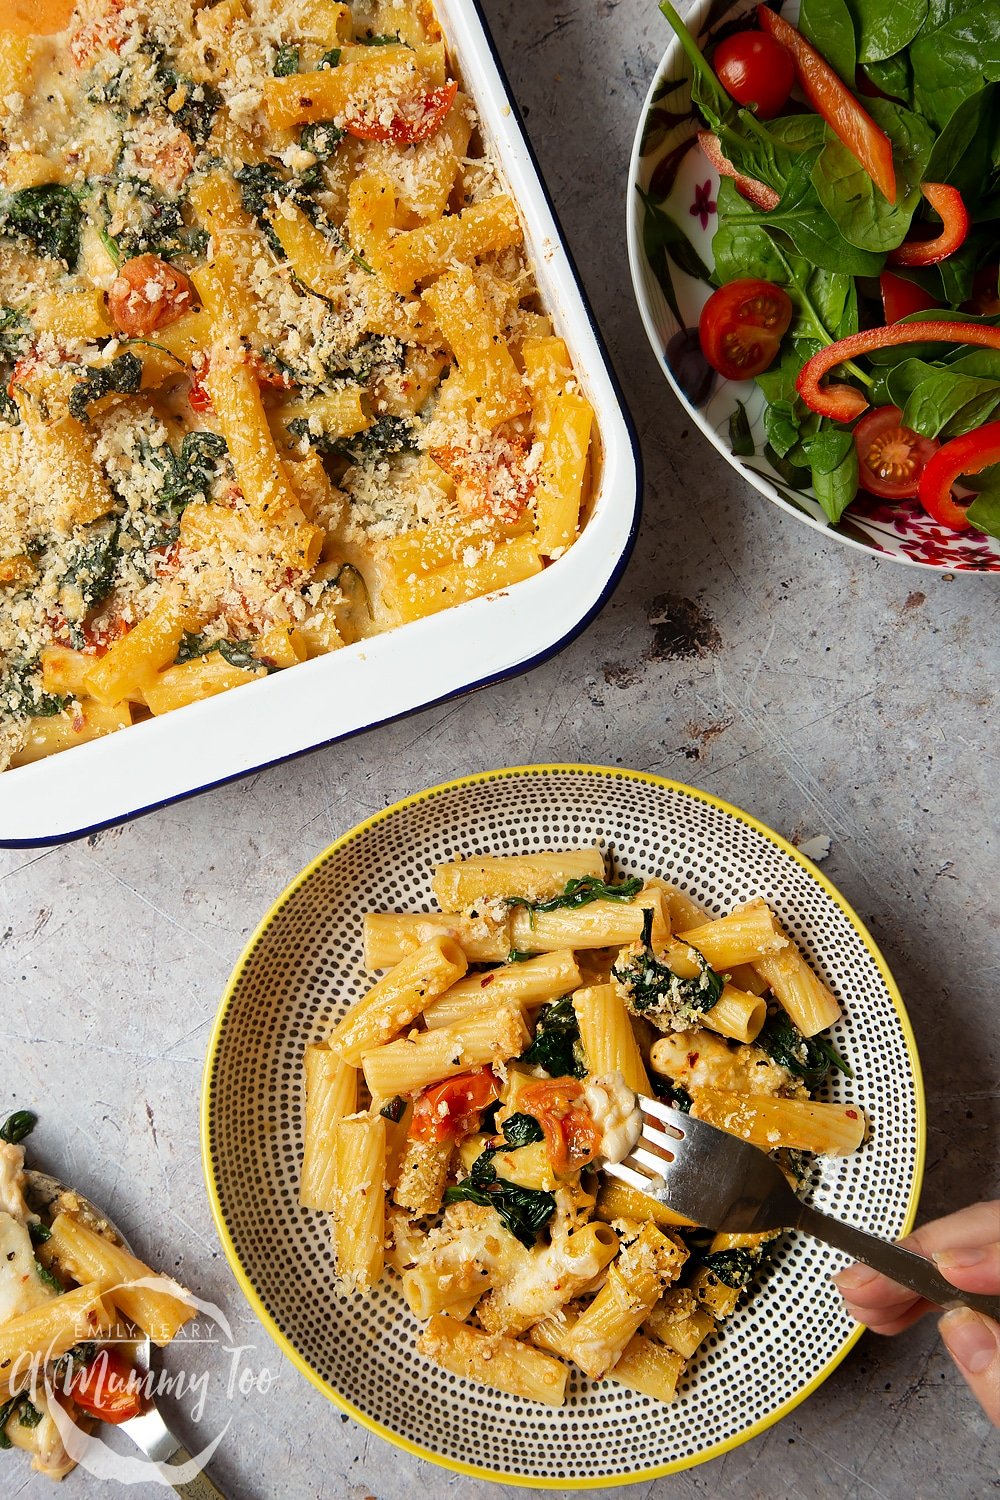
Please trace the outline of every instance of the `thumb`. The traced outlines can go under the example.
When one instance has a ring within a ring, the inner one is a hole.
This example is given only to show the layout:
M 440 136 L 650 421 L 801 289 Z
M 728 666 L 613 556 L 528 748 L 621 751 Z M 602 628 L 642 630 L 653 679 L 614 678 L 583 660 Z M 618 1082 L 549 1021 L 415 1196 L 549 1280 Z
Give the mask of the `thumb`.
M 933 1254 L 933 1260 L 943 1275 L 958 1288 L 969 1292 L 1000 1293 L 1000 1242 L 976 1246 L 967 1246 L 944 1249 Z
M 947 1312 L 939 1321 L 939 1330 L 946 1346 L 972 1392 L 993 1424 L 1000 1427 L 1000 1325 L 966 1307 Z

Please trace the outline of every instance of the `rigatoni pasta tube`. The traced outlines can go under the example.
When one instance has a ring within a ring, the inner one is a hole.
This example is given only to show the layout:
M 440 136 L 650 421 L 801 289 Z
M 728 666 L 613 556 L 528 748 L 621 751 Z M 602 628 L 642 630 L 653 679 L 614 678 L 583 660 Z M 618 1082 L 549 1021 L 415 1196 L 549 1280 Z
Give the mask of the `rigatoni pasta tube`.
M 723 1036 L 745 1043 L 751 1042 L 757 1037 L 765 1022 L 767 1011 L 765 1001 L 759 996 L 745 992 L 727 982 L 714 1006 L 698 1015 L 702 1025 Z
M 618 1361 L 608 1373 L 608 1378 L 660 1401 L 669 1402 L 675 1398 L 677 1384 L 685 1364 L 684 1357 L 660 1343 L 655 1343 L 637 1333 L 630 1339 Z
M 621 1074 L 627 1087 L 639 1094 L 650 1095 L 651 1088 L 624 1002 L 612 984 L 577 989 L 573 995 L 573 1005 L 579 1026 L 582 1045 L 589 1073 L 603 1077 L 617 1072 Z
M 77 1344 L 94 1339 L 114 1325 L 114 1312 L 99 1281 L 86 1283 L 14 1317 L 0 1325 L 0 1402 L 31 1385 L 31 1378 L 41 1365 L 60 1357 Z
M 430 939 L 439 935 L 450 936 L 459 944 L 468 960 L 474 963 L 497 963 L 506 959 L 510 950 L 509 923 L 506 914 L 497 921 L 481 913 L 448 913 L 365 913 L 363 931 L 365 967 L 370 970 L 382 970 L 398 963 Z
M 687 1287 L 670 1287 L 646 1318 L 646 1326 L 661 1342 L 686 1359 L 691 1356 L 714 1326 L 714 1317 L 699 1301 L 694 1291 Z
M 594 411 L 585 399 L 577 395 L 560 395 L 552 402 L 548 430 L 543 442 L 543 455 L 536 497 L 538 551 L 551 558 L 559 555 L 571 545 L 577 535 Z
M 84 743 L 129 726 L 131 722 L 131 707 L 127 704 L 108 707 L 87 699 L 61 714 L 45 718 L 33 718 L 28 721 L 26 737 L 21 747 L 12 757 L 10 764 L 14 767 L 28 764 L 75 745 Z
M 560 909 L 549 912 L 531 912 L 515 907 L 512 919 L 512 942 L 515 949 L 528 952 L 550 951 L 555 948 L 589 949 L 624 945 L 642 940 L 646 910 L 641 897 L 631 903 L 599 899 L 575 909 Z
M 543 570 L 533 537 L 518 537 L 497 544 L 492 551 L 468 565 L 463 561 L 453 563 L 425 575 L 393 582 L 383 595 L 395 610 L 401 623 L 425 618 L 460 603 L 485 596 L 534 576 Z
M 465 974 L 468 966 L 465 954 L 454 939 L 446 935 L 439 935 L 432 938 L 394 967 L 361 998 L 335 1026 L 328 1039 L 331 1048 L 353 1066 L 359 1065 L 362 1054 L 386 1043 L 417 1017 L 432 1000 L 446 991 Z
M 469 1014 L 482 1009 L 484 1004 L 512 1004 L 524 1007 L 536 1007 L 565 995 L 580 983 L 580 973 L 571 949 L 553 951 L 525 961 L 512 963 L 461 979 L 423 1011 L 427 1027 L 459 1026 Z
M 70 1213 L 59 1213 L 51 1225 L 51 1236 L 45 1247 L 48 1259 L 67 1272 L 79 1283 L 100 1281 L 109 1299 L 160 1348 L 168 1345 L 180 1328 L 195 1316 L 196 1308 L 185 1289 L 174 1280 L 158 1273 L 122 1247 L 115 1245 Z M 149 1286 L 137 1284 L 143 1282 L 157 1283 Z
M 379 1116 L 355 1115 L 338 1120 L 334 1127 L 334 1174 L 333 1215 L 336 1227 L 337 1275 L 355 1290 L 367 1290 L 381 1278 L 384 1265 L 384 1232 L 385 1198 L 384 1190 L 386 1121 Z
M 612 1228 L 602 1223 L 584 1225 L 561 1240 L 544 1247 L 527 1250 L 512 1259 L 511 1274 L 506 1278 L 498 1279 L 493 1289 L 479 1306 L 478 1313 L 482 1326 L 491 1332 L 520 1333 L 532 1324 L 552 1315 L 588 1286 L 618 1254 L 618 1239 Z
M 623 1218 L 641 1223 L 649 1221 L 662 1226 L 692 1226 L 692 1221 L 677 1213 L 661 1202 L 624 1183 L 604 1178 L 601 1185 L 595 1209 L 596 1215 L 608 1223 Z
M 356 1112 L 358 1072 L 323 1043 L 307 1046 L 304 1057 L 305 1087 L 304 1153 L 300 1177 L 299 1200 L 302 1206 L 314 1210 L 330 1211 L 334 1208 L 335 1168 L 333 1145 L 333 1129 L 338 1119 Z
M 426 1140 L 409 1134 L 406 1138 L 401 1154 L 393 1197 L 396 1203 L 419 1217 L 429 1217 L 440 1210 L 455 1143 L 449 1138 L 438 1140 Z
M 545 900 L 563 892 L 568 881 L 588 876 L 600 879 L 605 877 L 604 857 L 597 845 L 584 848 L 506 856 L 483 856 L 445 863 L 436 867 L 432 884 L 435 897 L 444 912 L 466 911 L 478 902 L 493 898 L 514 897 L 532 901 Z
M 676 1279 L 688 1253 L 652 1224 L 647 1222 L 637 1238 L 623 1248 L 611 1266 L 604 1286 L 576 1323 L 568 1341 L 569 1354 L 591 1379 L 602 1379 L 615 1364 L 668 1283 Z
M 865 1115 L 858 1107 L 808 1100 L 739 1095 L 712 1088 L 695 1088 L 693 1092 L 692 1114 L 764 1149 L 783 1147 L 819 1154 L 848 1155 L 862 1145 L 867 1129 Z
M 766 903 L 759 898 L 739 908 L 727 916 L 678 934 L 680 941 L 696 948 L 714 969 L 721 972 L 734 964 L 754 962 L 762 956 L 783 949 L 787 942 Z
M 469 1327 L 442 1314 L 432 1317 L 418 1343 L 420 1351 L 436 1363 L 455 1374 L 501 1390 L 521 1399 L 538 1401 L 551 1406 L 562 1406 L 569 1372 L 564 1364 L 516 1340 Z
M 476 1013 L 464 1021 L 460 1030 L 444 1028 L 418 1033 L 365 1053 L 362 1062 L 365 1078 L 374 1099 L 383 1099 L 410 1093 L 474 1067 L 519 1055 L 527 1045 L 528 1033 L 519 1009 L 503 1006 Z
M 383 274 L 397 292 L 410 293 L 417 282 L 441 274 L 457 261 L 471 263 L 486 252 L 506 249 L 523 241 L 523 232 L 516 206 L 509 196 L 499 195 L 399 235 L 389 243 L 384 259 Z
M 782 1006 L 801 1033 L 808 1038 L 833 1025 L 841 1017 L 841 1007 L 833 994 L 814 973 L 793 941 L 785 934 L 787 945 L 779 952 L 763 955 L 754 960 L 754 967 L 771 988 Z
M 126 699 L 142 702 L 145 688 L 161 670 L 174 662 L 183 634 L 198 629 L 200 619 L 184 602 L 179 594 L 169 593 L 161 598 L 145 618 L 117 642 L 99 659 L 94 659 L 84 679 L 85 690 L 102 704 L 113 706 Z

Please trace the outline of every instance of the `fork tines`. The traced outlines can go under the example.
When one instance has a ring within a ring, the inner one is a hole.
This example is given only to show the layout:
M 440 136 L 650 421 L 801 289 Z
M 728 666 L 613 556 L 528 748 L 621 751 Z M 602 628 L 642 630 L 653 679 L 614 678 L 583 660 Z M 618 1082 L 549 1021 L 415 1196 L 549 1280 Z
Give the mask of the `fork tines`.
M 644 1115 L 654 1117 L 666 1126 L 667 1130 L 659 1129 L 648 1120 L 644 1120 L 640 1142 L 621 1163 L 605 1163 L 604 1170 L 629 1185 L 652 1196 L 661 1197 L 678 1150 L 678 1144 L 683 1139 L 686 1116 L 681 1112 L 656 1100 L 640 1095 L 636 1101 Z

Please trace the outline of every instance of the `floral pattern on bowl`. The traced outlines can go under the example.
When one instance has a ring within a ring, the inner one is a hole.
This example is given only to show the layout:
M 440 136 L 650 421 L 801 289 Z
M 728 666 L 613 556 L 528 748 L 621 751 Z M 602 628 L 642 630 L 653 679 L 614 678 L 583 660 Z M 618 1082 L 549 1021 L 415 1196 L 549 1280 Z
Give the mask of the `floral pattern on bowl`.
M 634 288 L 645 329 L 665 375 L 706 436 L 757 490 L 784 510 L 846 544 L 902 563 L 945 571 L 1000 572 L 1000 541 L 977 531 L 955 532 L 936 523 L 916 501 L 885 503 L 861 492 L 836 525 L 831 525 L 807 483 L 793 485 L 771 465 L 764 452 L 763 394 L 753 382 L 734 383 L 715 375 L 701 354 L 696 331 L 700 312 L 711 291 L 712 243 L 715 232 L 718 176 L 696 142 L 700 122 L 690 102 L 690 65 L 678 42 L 672 39 L 654 78 L 642 114 L 631 160 L 627 217 L 629 258 Z M 691 30 L 703 40 L 733 30 L 747 13 L 745 0 L 700 0 L 685 18 Z M 797 20 L 799 0 L 790 0 L 783 10 L 789 20 Z

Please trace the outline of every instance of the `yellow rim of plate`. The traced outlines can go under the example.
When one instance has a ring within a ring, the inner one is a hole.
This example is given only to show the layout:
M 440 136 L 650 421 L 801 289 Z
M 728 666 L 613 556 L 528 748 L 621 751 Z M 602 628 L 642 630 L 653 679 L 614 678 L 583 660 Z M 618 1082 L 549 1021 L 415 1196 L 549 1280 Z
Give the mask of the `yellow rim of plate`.
M 860 917 L 827 877 L 791 843 L 751 815 L 720 798 L 671 779 L 623 768 L 570 763 L 554 763 L 510 767 L 463 776 L 405 797 L 354 826 L 313 859 L 279 896 L 251 936 L 228 981 L 211 1034 L 203 1076 L 200 1128 L 204 1174 L 214 1223 L 231 1269 L 258 1320 L 294 1367 L 331 1402 L 369 1431 L 417 1457 L 467 1477 L 501 1482 L 517 1487 L 565 1491 L 616 1487 L 667 1476 L 729 1453 L 784 1418 L 819 1388 L 857 1343 L 865 1329 L 860 1325 L 806 1386 L 778 1408 L 739 1433 L 687 1458 L 619 1475 L 567 1480 L 515 1475 L 449 1459 L 390 1430 L 349 1402 L 312 1368 L 277 1325 L 242 1264 L 224 1218 L 210 1146 L 210 1107 L 211 1085 L 224 1022 L 234 993 L 260 942 L 282 910 L 319 867 L 353 841 L 399 813 L 450 791 L 516 777 L 561 774 L 632 781 L 683 794 L 727 813 L 769 840 L 810 874 L 846 916 L 880 971 L 903 1031 L 915 1090 L 917 1143 L 913 1178 L 903 1232 L 913 1227 L 923 1177 L 926 1143 L 926 1112 L 923 1082 L 916 1042 L 904 1002 L 883 955 Z

